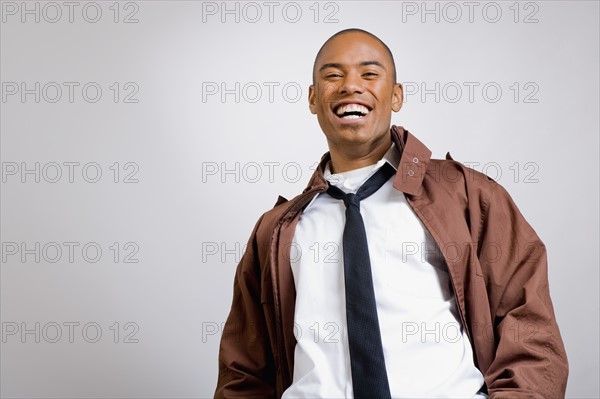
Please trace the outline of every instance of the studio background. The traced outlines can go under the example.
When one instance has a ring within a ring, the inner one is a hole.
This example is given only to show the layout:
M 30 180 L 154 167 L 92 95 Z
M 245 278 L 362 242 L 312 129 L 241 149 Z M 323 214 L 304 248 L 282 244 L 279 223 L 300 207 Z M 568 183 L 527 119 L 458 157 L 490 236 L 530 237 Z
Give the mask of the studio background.
M 290 198 L 302 191 L 327 145 L 316 119 L 308 110 L 307 94 L 315 54 L 330 34 L 356 26 L 378 35 L 393 51 L 406 102 L 391 121 L 410 130 L 441 159 L 449 151 L 453 158 L 490 175 L 505 187 L 548 248 L 550 291 L 571 366 L 567 397 L 599 397 L 599 118 L 599 5 L 597 1 L 473 2 L 236 2 L 164 1 L 47 3 L 3 1 L 0 45 L 2 93 L 0 124 L 2 169 L 1 210 L 1 394 L 3 398 L 173 398 L 212 397 L 216 383 L 218 343 L 231 302 L 234 271 L 256 220 L 275 203 L 278 195 Z

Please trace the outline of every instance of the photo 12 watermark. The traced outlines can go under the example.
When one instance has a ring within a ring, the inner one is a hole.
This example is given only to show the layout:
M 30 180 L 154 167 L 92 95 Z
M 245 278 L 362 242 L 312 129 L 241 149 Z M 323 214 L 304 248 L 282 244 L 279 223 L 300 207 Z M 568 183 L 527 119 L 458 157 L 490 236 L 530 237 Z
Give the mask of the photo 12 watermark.
M 110 21 L 114 23 L 136 24 L 140 22 L 139 17 L 140 3 L 128 1 L 101 1 L 97 2 L 63 1 L 22 1 L 18 2 L 12 1 L 1 1 L 2 23 L 7 24 L 19 23 L 23 24 L 30 23 L 42 23 L 51 24 L 66 23 L 70 24 L 79 23 L 97 24 L 102 21 Z
M 116 183 L 126 183 L 128 184 L 140 182 L 138 174 L 140 170 L 139 164 L 131 161 L 107 163 L 103 164 L 93 161 L 82 162 L 80 161 L 54 161 L 42 162 L 36 161 L 24 162 L 7 161 L 1 163 L 1 179 L 2 183 L 19 183 L 23 184 L 40 183 L 97 183 L 101 181 L 106 181 Z
M 61 242 L 51 241 L 45 242 L 35 241 L 31 242 L 1 241 L 1 256 L 3 264 L 32 264 L 49 263 L 54 264 L 58 263 L 65 264 L 81 263 L 92 264 L 97 263 L 104 259 L 115 264 L 124 263 L 140 263 L 139 257 L 140 245 L 135 241 L 104 243 L 92 241 L 65 241 Z
M 539 84 L 533 81 L 523 82 L 514 81 L 509 84 L 492 81 L 480 82 L 476 81 L 450 82 L 444 82 L 437 81 L 433 82 L 403 82 L 404 103 L 411 103 L 416 101 L 422 103 L 446 103 L 450 104 L 461 103 L 468 103 L 472 104 L 481 102 L 491 104 L 497 103 L 503 100 L 526 104 L 536 104 L 540 102 L 538 95 L 540 88 Z
M 128 104 L 139 103 L 138 93 L 140 89 L 138 83 L 130 81 L 126 82 L 121 82 L 115 81 L 108 84 L 104 84 L 93 81 L 80 82 L 76 81 L 51 82 L 29 81 L 3 81 L 1 97 L 3 103 L 72 103 L 86 103 L 93 104 L 103 102 L 123 103 Z
M 124 322 L 101 323 L 94 321 L 64 321 L 60 322 L 54 321 L 41 322 L 39 321 L 29 322 L 6 321 L 1 323 L 2 327 L 2 344 L 12 343 L 33 344 L 48 343 L 52 344 L 61 343 L 91 343 L 106 342 L 130 344 L 140 342 L 138 335 L 140 328 L 138 324 L 130 321 Z
M 223 24 L 228 23 L 244 23 L 248 24 L 267 23 L 271 24 L 280 22 L 284 23 L 295 24 L 303 21 L 307 21 L 315 23 L 321 23 L 334 24 L 339 22 L 340 2 L 334 2 L 330 1 L 322 2 L 315 1 L 311 2 L 307 2 L 303 1 L 299 2 L 289 1 L 284 2 L 274 1 L 254 2 L 256 1 L 228 1 L 214 2 L 202 2 L 202 23 L 218 22 Z
M 472 24 L 477 23 L 495 24 L 505 20 L 515 23 L 538 24 L 540 7 L 538 2 L 522 1 L 504 1 L 496 2 L 464 1 L 460 2 L 452 1 L 402 1 L 400 18 L 403 23 L 413 22 L 426 23 L 445 23 L 449 24 L 464 23 Z

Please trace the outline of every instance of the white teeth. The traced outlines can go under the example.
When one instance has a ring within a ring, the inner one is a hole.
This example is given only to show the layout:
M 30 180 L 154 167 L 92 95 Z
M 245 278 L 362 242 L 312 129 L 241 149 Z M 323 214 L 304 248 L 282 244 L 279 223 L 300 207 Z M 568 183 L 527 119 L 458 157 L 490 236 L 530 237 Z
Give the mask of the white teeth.
M 367 114 L 368 114 L 369 110 L 368 108 L 362 105 L 358 104 L 346 104 L 339 106 L 336 110 L 336 114 L 341 117 L 344 113 L 353 112 L 358 112 L 362 114 L 363 116 Z M 356 115 L 350 115 L 345 117 L 346 118 L 350 117 L 350 116 L 354 118 L 354 117 L 358 118 L 360 116 Z
M 363 117 L 358 115 L 353 114 L 349 114 L 351 115 L 347 115 L 340 117 L 343 119 L 358 119 Z

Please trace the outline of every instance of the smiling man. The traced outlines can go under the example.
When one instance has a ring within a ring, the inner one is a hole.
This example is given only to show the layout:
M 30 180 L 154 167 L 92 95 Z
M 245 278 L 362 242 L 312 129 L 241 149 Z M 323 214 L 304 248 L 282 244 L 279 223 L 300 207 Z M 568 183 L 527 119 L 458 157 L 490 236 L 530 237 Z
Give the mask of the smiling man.
M 431 159 L 431 152 L 416 137 L 401 127 L 391 126 L 391 113 L 402 109 L 402 85 L 397 83 L 393 54 L 378 37 L 356 28 L 339 32 L 327 40 L 318 53 L 313 67 L 313 84 L 309 89 L 309 105 L 327 139 L 328 149 L 303 193 L 288 201 L 280 197 L 275 207 L 258 220 L 236 273 L 232 307 L 222 336 L 219 358 L 219 376 L 215 398 L 389 398 L 393 397 L 464 398 L 564 398 L 569 367 L 549 295 L 545 247 L 503 188 L 491 179 L 451 159 Z

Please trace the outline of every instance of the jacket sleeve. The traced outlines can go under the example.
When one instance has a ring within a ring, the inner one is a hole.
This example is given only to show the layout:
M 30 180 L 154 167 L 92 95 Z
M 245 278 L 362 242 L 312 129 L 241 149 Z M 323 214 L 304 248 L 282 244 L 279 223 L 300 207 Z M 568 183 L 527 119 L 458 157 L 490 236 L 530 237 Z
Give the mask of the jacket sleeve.
M 218 361 L 219 365 L 219 372 L 217 385 L 214 398 L 275 398 L 275 369 L 263 310 L 261 302 L 261 283 L 260 266 L 258 255 L 258 243 L 256 237 L 260 219 L 254 228 L 245 251 L 237 267 L 234 281 L 232 306 L 223 330 L 220 344 Z
M 496 356 L 484 375 L 490 399 L 507 398 L 564 398 L 568 374 L 568 364 L 566 354 L 555 316 L 549 292 L 546 248 L 533 229 L 524 218 L 505 189 L 494 182 L 493 190 L 482 216 L 478 257 L 486 279 L 493 324 L 493 337 L 496 343 Z

